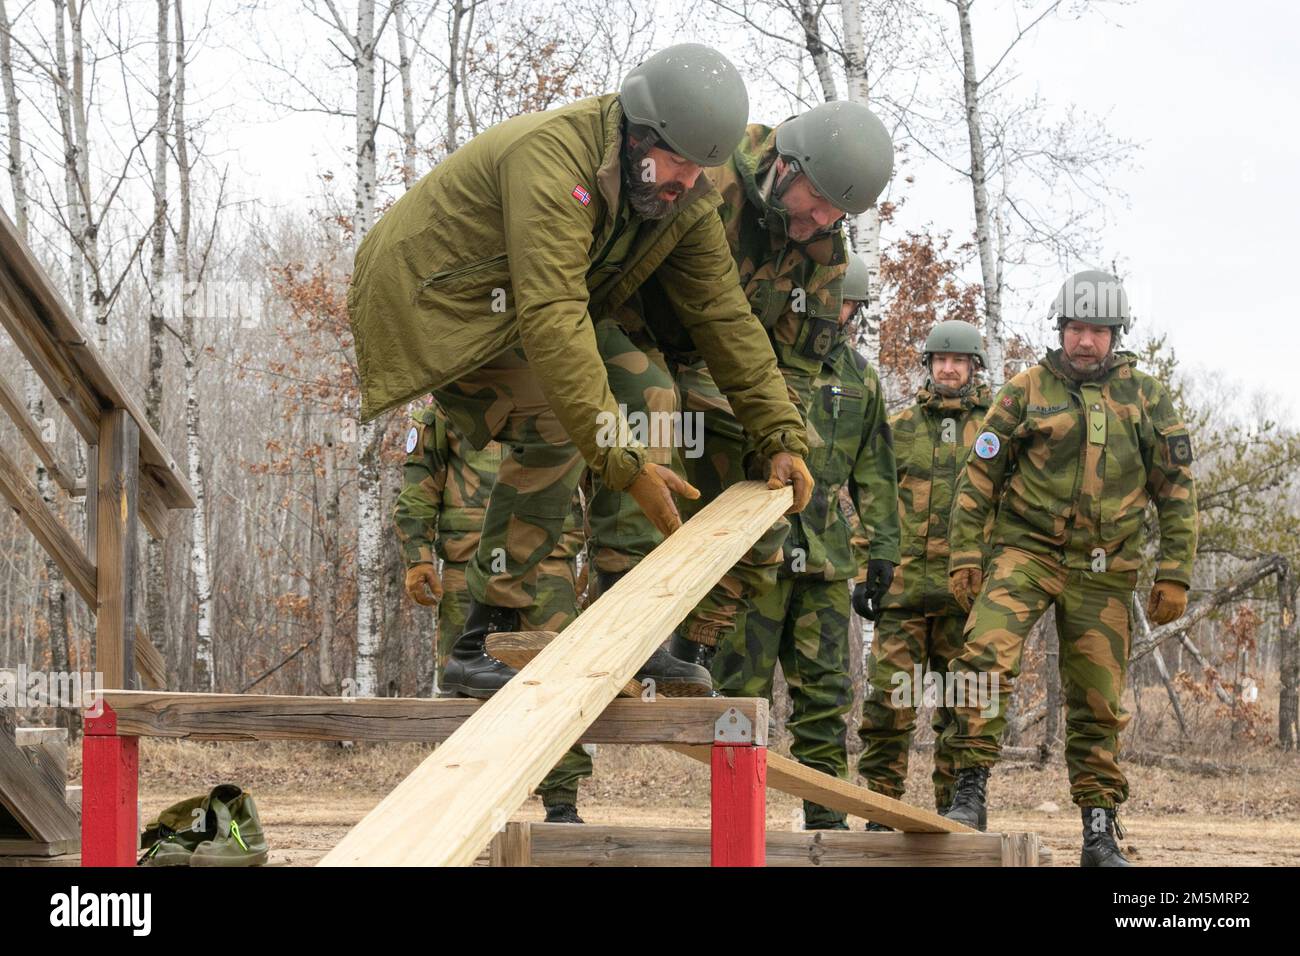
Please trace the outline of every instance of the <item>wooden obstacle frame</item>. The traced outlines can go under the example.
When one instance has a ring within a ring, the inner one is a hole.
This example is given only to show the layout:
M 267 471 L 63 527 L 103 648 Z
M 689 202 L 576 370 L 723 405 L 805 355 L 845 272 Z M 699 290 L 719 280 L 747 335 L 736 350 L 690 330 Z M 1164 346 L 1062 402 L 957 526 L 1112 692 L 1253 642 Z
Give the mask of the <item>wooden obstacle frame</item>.
M 95 665 L 106 689 L 98 710 L 85 715 L 80 830 L 82 866 L 133 866 L 138 845 L 139 739 L 145 737 L 227 740 L 416 741 L 441 745 L 322 859 L 322 865 L 468 864 L 484 852 L 497 865 L 1037 865 L 1049 857 L 1033 834 L 978 834 L 935 815 L 811 770 L 767 750 L 768 707 L 764 700 L 720 698 L 614 700 L 646 659 L 717 580 L 789 506 L 790 492 L 748 483 L 729 490 L 658 548 L 588 609 L 490 701 L 170 693 L 138 689 L 165 686 L 163 659 L 137 624 L 134 604 L 137 522 L 158 538 L 166 535 L 170 510 L 194 507 L 193 495 L 178 465 L 89 341 L 9 220 L 0 212 L 0 321 L 91 450 L 85 486 L 71 480 L 11 387 L 0 379 L 0 404 L 58 486 L 86 501 L 87 533 L 84 547 L 61 525 L 17 464 L 0 450 L 0 491 L 96 614 Z M 527 824 L 509 820 L 561 754 L 575 742 L 666 746 L 710 765 L 711 823 L 709 830 Z M 75 800 L 58 785 L 66 779 L 66 745 L 60 754 L 57 735 L 0 726 L 0 804 L 24 831 L 17 839 L 0 831 L 0 851 L 56 855 L 76 848 Z M 893 826 L 899 833 L 768 833 L 765 829 L 767 786 Z
M 193 495 L 181 470 L 111 369 L 103 362 L 10 220 L 0 211 L 0 323 L 88 447 L 86 482 L 78 484 L 32 419 L 14 387 L 0 376 L 0 407 L 53 480 L 68 495 L 84 499 L 87 533 L 83 547 L 56 517 L 18 463 L 0 448 L 0 492 L 95 615 L 95 669 L 106 687 L 133 688 L 141 681 L 156 688 L 165 685 L 164 659 L 137 624 L 134 603 L 138 522 L 157 538 L 166 536 L 170 510 L 194 507 Z M 57 779 L 53 743 L 23 745 L 33 736 L 0 720 L 0 854 L 54 855 L 76 850 L 78 836 L 76 813 L 69 805 L 66 779 Z M 117 758 L 96 748 L 116 745 L 95 739 L 85 751 L 88 763 Z

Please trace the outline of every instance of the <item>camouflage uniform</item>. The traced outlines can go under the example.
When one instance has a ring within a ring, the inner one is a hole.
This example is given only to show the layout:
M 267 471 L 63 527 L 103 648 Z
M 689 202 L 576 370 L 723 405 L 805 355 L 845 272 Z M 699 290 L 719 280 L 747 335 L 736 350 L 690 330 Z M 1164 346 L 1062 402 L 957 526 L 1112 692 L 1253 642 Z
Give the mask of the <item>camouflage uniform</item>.
M 927 671 L 945 675 L 950 661 L 961 649 L 966 616 L 948 590 L 949 520 L 957 480 L 992 398 L 988 385 L 975 385 L 959 396 L 944 397 L 929 383 L 917 393 L 916 402 L 890 419 L 898 470 L 898 502 L 902 558 L 882 604 L 883 614 L 875 626 L 859 735 L 864 745 L 858 768 L 871 789 L 899 799 L 904 796 L 911 737 L 916 721 L 913 692 L 921 689 L 916 674 Z M 942 732 L 951 721 L 951 713 L 939 703 L 933 714 L 936 743 L 933 778 L 936 805 L 942 809 L 949 804 L 955 775 L 951 754 L 943 744 Z M 905 694 L 902 702 L 895 703 L 895 694 Z
M 847 262 L 845 239 L 839 228 L 804 245 L 780 238 L 764 224 L 768 209 L 765 190 L 776 159 L 775 129 L 753 123 L 727 163 L 705 171 L 723 198 L 718 210 L 750 309 L 767 330 L 791 399 L 805 418 L 824 362 L 838 339 L 841 281 Z M 660 286 L 648 282 L 641 302 L 646 322 L 662 348 L 675 360 L 676 382 L 684 415 L 703 416 L 703 454 L 684 453 L 685 476 L 701 493 L 699 500 L 679 502 L 684 519 L 698 512 L 732 483 L 759 476 L 760 457 L 754 456 L 744 428 L 714 380 L 714 369 L 700 357 L 679 324 L 663 320 L 673 311 Z M 782 544 L 789 531 L 789 520 L 781 519 L 759 539 L 743 559 L 724 576 L 688 618 L 683 631 L 693 642 L 710 645 L 735 626 L 737 614 L 781 562 Z M 756 471 L 746 475 L 746 461 Z
M 1136 368 L 1133 353 L 1116 352 L 1111 368 L 1095 381 L 1077 382 L 1067 373 L 1061 351 L 1053 350 L 1036 366 L 1012 378 L 997 396 L 959 481 L 952 519 L 950 571 L 981 565 L 988 517 L 997 508 L 990 536 L 992 555 L 967 625 L 965 648 L 949 667 L 956 676 L 998 675 L 995 713 L 986 717 L 978 706 L 959 707 L 945 740 L 958 768 L 992 765 L 997 760 L 1012 683 L 1020 670 L 1024 638 L 1048 606 L 1056 606 L 1062 683 L 1067 706 L 1066 756 L 1074 802 L 1084 807 L 1113 807 L 1127 798 L 1128 784 L 1117 762 L 1119 734 L 1129 719 L 1121 704 L 1130 647 L 1130 604 L 1142 558 L 1143 523 L 1148 503 L 1155 503 L 1161 536 L 1155 577 L 1189 586 L 1195 551 L 1197 512 L 1190 439 L 1164 385 Z
M 840 489 L 847 485 L 862 532 L 869 542 L 869 557 L 899 562 L 894 458 L 879 379 L 873 369 L 841 337 L 812 380 L 807 422 L 812 450 L 807 462 L 816 484 L 808 508 L 790 518 L 791 530 L 784 544 L 781 565 L 775 567 L 737 627 L 721 636 L 711 670 L 718 690 L 726 696 L 770 698 L 778 660 L 790 689 L 793 711 L 787 726 L 793 735 L 791 753 L 801 763 L 845 780 L 848 776 L 845 717 L 853 698 L 849 656 L 850 580 L 858 571 L 857 553 L 851 543 L 850 522 L 840 507 Z M 805 801 L 805 822 L 812 828 L 842 823 L 844 814 Z
M 477 550 L 488 499 L 502 459 L 502 445 L 491 441 L 482 451 L 472 448 L 449 425 L 437 405 L 431 404 L 417 411 L 407 436 L 403 486 L 394 508 L 393 519 L 407 568 L 441 559 L 443 596 L 438 605 L 436 654 L 437 672 L 441 673 L 453 642 L 463 630 L 470 600 L 466 579 L 467 564 Z M 536 602 L 522 614 L 522 628 L 558 632 L 576 617 L 574 561 L 583 543 L 579 500 L 574 498 L 559 546 L 539 564 Z M 581 747 L 574 746 L 538 788 L 546 803 L 576 803 L 577 781 L 592 774 L 591 759 Z

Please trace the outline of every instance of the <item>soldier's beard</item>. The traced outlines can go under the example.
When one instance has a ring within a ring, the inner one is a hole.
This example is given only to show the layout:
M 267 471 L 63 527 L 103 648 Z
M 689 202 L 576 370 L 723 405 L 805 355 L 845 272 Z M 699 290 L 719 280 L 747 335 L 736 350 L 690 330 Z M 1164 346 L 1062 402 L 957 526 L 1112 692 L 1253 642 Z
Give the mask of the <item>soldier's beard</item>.
M 1070 377 L 1076 381 L 1090 381 L 1104 376 L 1109 370 L 1113 362 L 1114 354 L 1112 349 L 1099 359 L 1089 358 L 1081 358 L 1077 360 L 1068 355 L 1062 347 L 1061 356 L 1064 369 Z
M 626 177 L 624 185 L 629 204 L 636 213 L 643 218 L 651 220 L 663 219 L 675 208 L 676 201 L 687 191 L 685 185 L 677 181 L 665 183 L 630 181 Z M 672 196 L 666 199 L 661 192 L 667 188 Z

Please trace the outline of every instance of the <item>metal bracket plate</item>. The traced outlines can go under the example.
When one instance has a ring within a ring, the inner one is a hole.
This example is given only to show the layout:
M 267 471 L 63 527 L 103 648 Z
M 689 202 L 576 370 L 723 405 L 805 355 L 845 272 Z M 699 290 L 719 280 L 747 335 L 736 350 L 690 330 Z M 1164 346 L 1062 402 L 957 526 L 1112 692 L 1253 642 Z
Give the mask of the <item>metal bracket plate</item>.
M 730 707 L 715 722 L 714 743 L 753 745 L 754 740 L 752 721 L 735 707 Z

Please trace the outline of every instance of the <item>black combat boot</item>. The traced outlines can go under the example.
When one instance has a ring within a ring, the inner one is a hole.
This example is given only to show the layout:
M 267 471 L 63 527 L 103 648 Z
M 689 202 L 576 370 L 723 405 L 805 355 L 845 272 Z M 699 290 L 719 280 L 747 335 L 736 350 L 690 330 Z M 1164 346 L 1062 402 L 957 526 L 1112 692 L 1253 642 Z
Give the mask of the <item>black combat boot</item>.
M 490 633 L 519 631 L 519 610 L 482 604 L 471 598 L 464 630 L 452 647 L 445 670 L 439 681 L 440 689 L 462 696 L 483 699 L 489 698 L 518 673 L 515 669 L 489 656 L 485 650 L 485 638 Z
M 669 651 L 676 658 L 702 667 L 710 670 L 716 653 L 716 646 L 704 644 L 691 640 L 682 633 L 682 627 L 673 632 L 669 645 Z
M 578 813 L 575 805 L 566 803 L 545 806 L 546 815 L 544 823 L 585 824 Z
M 1124 838 L 1124 832 L 1118 821 L 1115 808 L 1081 807 L 1083 830 L 1083 843 L 1080 862 L 1080 867 L 1128 867 L 1134 865 L 1124 857 L 1116 840 Z
M 951 806 L 942 814 L 944 817 L 984 832 L 987 828 L 986 790 L 989 773 L 989 767 L 972 767 L 959 770 Z
M 668 697 L 688 697 L 711 696 L 714 691 L 710 671 L 699 665 L 678 659 L 661 645 L 654 652 L 633 678 L 645 686 L 652 680 L 655 693 Z

